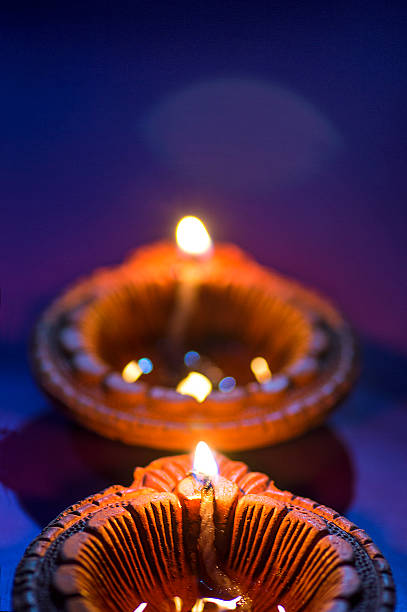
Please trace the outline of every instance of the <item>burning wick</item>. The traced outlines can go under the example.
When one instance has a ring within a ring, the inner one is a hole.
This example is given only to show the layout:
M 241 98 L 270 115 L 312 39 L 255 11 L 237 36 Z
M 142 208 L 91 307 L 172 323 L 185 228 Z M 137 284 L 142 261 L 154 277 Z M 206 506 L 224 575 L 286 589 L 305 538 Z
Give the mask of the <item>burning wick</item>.
M 205 269 L 204 264 L 207 257 L 212 250 L 213 243 L 209 234 L 201 220 L 193 216 L 186 216 L 179 221 L 175 231 L 177 245 L 184 258 L 181 263 L 173 313 L 169 323 L 168 344 L 179 352 L 184 342 L 185 330 L 198 296 L 199 287 Z
M 216 586 L 239 602 L 239 609 L 248 611 L 252 608 L 248 599 L 244 598 L 238 585 L 229 578 L 218 565 L 216 549 L 214 516 L 215 508 L 215 493 L 219 492 L 219 500 L 221 504 L 222 486 L 221 479 L 216 461 L 210 449 L 206 443 L 202 441 L 197 444 L 194 458 L 192 474 L 199 484 L 201 493 L 199 512 L 201 521 L 198 542 L 199 558 L 207 575 Z
M 247 612 L 252 611 L 252 602 L 218 565 L 217 548 L 224 550 L 227 546 L 225 533 L 231 516 L 240 496 L 239 488 L 234 482 L 220 475 L 215 457 L 206 443 L 202 441 L 197 444 L 193 461 L 192 469 L 177 485 L 175 492 L 182 506 L 182 511 L 185 522 L 188 526 L 185 543 L 191 566 L 202 581 L 214 593 L 219 594 L 221 598 L 205 597 L 196 600 L 191 612 L 201 612 L 216 605 L 219 611 L 236 610 Z M 176 612 L 183 610 L 183 601 L 178 597 L 173 597 L 173 602 Z
M 217 584 L 224 586 L 226 576 L 218 569 L 215 544 L 214 505 L 214 485 L 213 481 L 216 481 L 219 473 L 217 464 L 209 447 L 205 442 L 200 441 L 197 446 L 195 452 L 192 474 L 201 487 L 200 514 L 201 523 L 198 544 L 198 548 L 201 560 L 208 575 Z

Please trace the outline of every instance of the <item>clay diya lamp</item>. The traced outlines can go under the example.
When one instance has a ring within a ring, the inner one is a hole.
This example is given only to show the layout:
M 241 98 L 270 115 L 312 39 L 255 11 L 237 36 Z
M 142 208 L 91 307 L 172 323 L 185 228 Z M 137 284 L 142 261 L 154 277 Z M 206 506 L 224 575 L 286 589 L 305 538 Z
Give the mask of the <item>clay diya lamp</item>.
M 395 592 L 390 568 L 380 551 L 365 532 L 333 510 L 312 501 L 278 489 L 265 474 L 250 472 L 246 465 L 216 454 L 216 462 L 205 443 L 199 443 L 195 458 L 185 455 L 161 458 L 144 468 L 136 468 L 131 487 L 115 485 L 70 507 L 51 522 L 28 548 L 16 571 L 13 595 L 14 611 L 123 612 L 230 610 L 276 612 L 389 612 L 395 608 Z
M 168 449 L 183 449 L 203 438 L 218 448 L 231 450 L 252 448 L 275 443 L 294 437 L 319 424 L 348 392 L 356 375 L 356 354 L 354 337 L 348 324 L 333 306 L 310 290 L 260 265 L 232 244 L 213 244 L 203 224 L 198 219 L 186 217 L 177 227 L 178 244 L 160 243 L 139 249 L 118 267 L 98 271 L 74 285 L 48 308 L 36 326 L 32 354 L 35 375 L 43 389 L 71 416 L 83 425 L 105 436 L 128 443 Z

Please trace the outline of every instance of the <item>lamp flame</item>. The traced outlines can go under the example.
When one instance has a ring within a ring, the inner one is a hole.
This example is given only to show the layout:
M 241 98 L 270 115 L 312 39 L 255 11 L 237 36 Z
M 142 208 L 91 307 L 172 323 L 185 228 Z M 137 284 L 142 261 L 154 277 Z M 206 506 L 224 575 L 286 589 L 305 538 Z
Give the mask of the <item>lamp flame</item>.
M 143 612 L 147 606 L 148 604 L 146 602 L 142 602 L 133 612 Z
M 218 466 L 211 450 L 207 444 L 203 441 L 200 441 L 197 445 L 195 451 L 193 466 L 193 473 L 200 473 L 206 476 L 211 477 L 217 476 L 219 472 Z
M 135 381 L 143 374 L 143 370 L 142 370 L 137 362 L 133 360 L 128 363 L 122 370 L 122 377 L 125 381 L 130 383 Z
M 202 403 L 212 390 L 212 383 L 207 377 L 200 373 L 196 372 L 190 372 L 187 377 L 180 381 L 176 388 L 177 392 L 183 395 L 188 395 L 193 397 L 200 403 Z
M 190 255 L 203 255 L 209 251 L 212 246 L 212 240 L 205 226 L 201 220 L 194 216 L 185 216 L 177 224 L 175 233 L 177 245 L 181 250 Z
M 268 381 L 272 378 L 272 373 L 269 367 L 267 360 L 263 357 L 255 357 L 251 362 L 250 366 L 253 373 L 257 381 L 262 384 Z

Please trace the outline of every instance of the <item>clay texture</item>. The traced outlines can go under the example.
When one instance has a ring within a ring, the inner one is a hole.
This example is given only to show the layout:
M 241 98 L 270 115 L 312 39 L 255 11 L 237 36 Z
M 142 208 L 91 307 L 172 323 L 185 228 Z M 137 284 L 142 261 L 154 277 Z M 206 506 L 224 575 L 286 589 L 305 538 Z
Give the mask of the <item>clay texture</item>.
M 166 336 L 184 261 L 174 246 L 164 243 L 140 249 L 120 267 L 96 272 L 70 289 L 50 306 L 36 326 L 32 350 L 34 372 L 42 388 L 71 416 L 83 425 L 105 436 L 128 443 L 176 450 L 190 448 L 202 438 L 218 449 L 233 450 L 252 448 L 272 444 L 294 437 L 321 423 L 351 388 L 357 372 L 357 358 L 354 337 L 348 324 L 328 302 L 307 289 L 259 265 L 234 246 L 217 245 L 210 263 L 205 266 L 194 307 L 185 332 L 189 349 L 218 338 L 216 354 L 226 374 L 235 376 L 238 385 L 229 394 L 214 390 L 201 405 L 195 399 L 176 393 L 174 383 L 160 380 L 160 359 L 172 349 L 167 346 L 158 349 Z M 125 382 L 120 375 L 125 364 L 137 356 L 149 354 L 149 350 L 156 350 L 157 356 L 154 372 L 133 383 Z M 264 384 L 255 383 L 249 367 L 250 359 L 257 355 L 264 355 L 272 366 L 273 378 Z M 246 356 L 239 359 L 239 351 Z
M 132 485 L 128 488 L 117 485 L 73 505 L 52 521 L 28 548 L 16 572 L 14 587 L 14 605 L 16 612 L 96 611 L 131 612 L 142 602 L 148 602 L 147 610 L 175 610 L 174 597 L 182 598 L 184 612 L 190 610 L 198 595 L 196 555 L 191 554 L 195 529 L 185 518 L 184 507 L 176 493 L 177 487 L 191 469 L 192 457 L 184 455 L 160 459 L 143 468 L 136 468 Z M 278 603 L 291 612 L 347 612 L 383 612 L 394 610 L 394 586 L 390 569 L 383 556 L 365 532 L 333 510 L 276 488 L 266 475 L 250 472 L 245 464 L 231 461 L 218 454 L 220 474 L 238 485 L 241 498 L 226 513 L 224 508 L 215 511 L 216 547 L 220 564 L 251 598 L 254 612 L 275 610 Z

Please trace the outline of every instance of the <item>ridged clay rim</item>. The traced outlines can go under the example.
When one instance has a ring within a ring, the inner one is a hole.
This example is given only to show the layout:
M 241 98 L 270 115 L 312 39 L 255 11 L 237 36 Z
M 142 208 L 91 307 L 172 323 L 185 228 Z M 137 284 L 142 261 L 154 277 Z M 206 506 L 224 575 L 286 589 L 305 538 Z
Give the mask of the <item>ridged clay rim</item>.
M 185 602 L 193 602 L 196 596 L 193 560 L 189 555 L 186 540 L 189 530 L 177 493 L 177 486 L 191 468 L 192 456 L 183 455 L 158 459 L 145 468 L 135 468 L 133 484 L 129 488 L 115 485 L 68 508 L 46 527 L 27 549 L 16 571 L 13 595 L 14 611 L 51 612 L 58 610 L 90 612 L 105 610 L 133 610 L 142 598 L 160 598 L 182 595 Z M 220 474 L 238 486 L 240 498 L 236 505 L 230 508 L 226 525 L 221 529 L 216 521 L 218 554 L 227 571 L 249 591 L 256 612 L 277 609 L 267 598 L 270 592 L 291 612 L 347 612 L 388 612 L 395 609 L 395 591 L 390 567 L 380 551 L 365 532 L 333 510 L 308 499 L 278 489 L 266 475 L 249 471 L 247 465 L 217 455 Z M 165 608 L 159 604 L 151 611 Z

